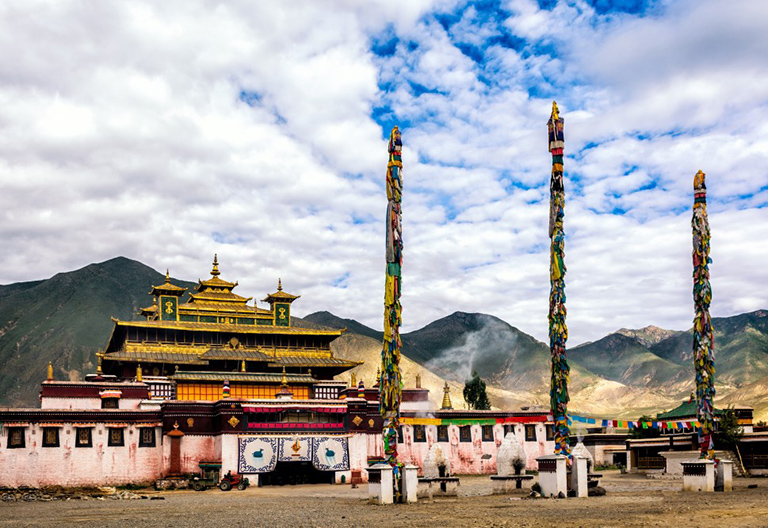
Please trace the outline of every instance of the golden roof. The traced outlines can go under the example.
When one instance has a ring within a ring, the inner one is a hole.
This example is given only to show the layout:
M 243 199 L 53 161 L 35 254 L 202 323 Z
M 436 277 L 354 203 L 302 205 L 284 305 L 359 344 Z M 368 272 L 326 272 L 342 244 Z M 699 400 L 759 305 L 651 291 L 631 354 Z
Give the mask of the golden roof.
M 278 287 L 277 292 L 269 294 L 262 302 L 272 303 L 273 302 L 287 302 L 289 303 L 300 297 L 284 292 L 282 289 L 281 279 L 278 279 Z
M 333 330 L 323 330 L 282 326 L 230 324 L 224 323 L 211 323 L 176 321 L 123 321 L 113 318 L 113 322 L 119 327 L 154 328 L 160 328 L 182 330 L 223 331 L 234 333 L 247 334 L 268 334 L 277 335 L 281 334 L 337 336 L 342 335 L 347 329 Z
M 236 287 L 239 284 L 237 282 L 233 283 L 223 280 L 219 278 L 220 272 L 218 268 L 218 264 L 217 253 L 214 256 L 213 266 L 211 272 L 211 279 L 204 281 L 200 280 L 196 290 L 202 292 L 211 289 L 216 289 L 229 291 Z
M 155 295 L 159 295 L 163 293 L 167 293 L 179 296 L 186 292 L 187 288 L 180 287 L 175 285 L 170 282 L 169 270 L 167 270 L 165 279 L 165 283 L 159 286 L 152 286 L 152 290 L 149 294 Z

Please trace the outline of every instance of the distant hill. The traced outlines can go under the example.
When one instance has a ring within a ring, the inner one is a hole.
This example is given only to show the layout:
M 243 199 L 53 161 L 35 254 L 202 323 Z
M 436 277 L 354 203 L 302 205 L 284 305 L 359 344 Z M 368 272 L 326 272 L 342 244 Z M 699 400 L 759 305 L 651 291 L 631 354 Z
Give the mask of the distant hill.
M 0 286 L 0 405 L 35 405 L 48 361 L 53 361 L 58 379 L 82 379 L 84 373 L 95 371 L 94 353 L 105 346 L 113 326 L 111 317 L 131 320 L 140 307 L 151 305 L 151 298 L 148 294 L 152 285 L 164 283 L 164 275 L 139 262 L 121 257 L 94 264 L 72 272 L 60 273 L 46 280 Z M 189 288 L 194 283 L 175 281 Z
M 53 361 L 58 379 L 78 379 L 95 370 L 94 353 L 104 348 L 113 326 L 110 316 L 126 320 L 137 319 L 138 308 L 151 304 L 150 287 L 164 282 L 164 275 L 141 263 L 121 257 L 42 280 L 0 286 L 0 405 L 35 406 L 47 363 Z M 492 403 L 497 407 L 516 408 L 524 404 L 549 405 L 550 355 L 548 346 L 498 318 L 487 314 L 455 312 L 418 330 L 403 334 L 403 375 L 406 386 L 412 386 L 418 373 L 435 406 L 442 400 L 442 385 L 448 381 L 455 407 L 462 407 L 461 388 L 474 370 L 487 381 Z M 691 333 L 648 327 L 636 330 L 622 329 L 594 342 L 569 349 L 571 410 L 613 417 L 629 417 L 674 408 L 693 388 L 693 361 L 691 357 Z M 768 358 L 768 310 L 715 319 L 718 406 L 736 403 L 755 406 L 757 418 L 768 419 Z M 332 344 L 337 356 L 366 362 L 352 371 L 370 387 L 380 362 L 382 333 L 351 319 L 344 319 L 326 311 L 292 319 L 297 326 L 348 328 L 347 332 Z M 191 288 L 197 284 L 174 279 L 175 283 Z

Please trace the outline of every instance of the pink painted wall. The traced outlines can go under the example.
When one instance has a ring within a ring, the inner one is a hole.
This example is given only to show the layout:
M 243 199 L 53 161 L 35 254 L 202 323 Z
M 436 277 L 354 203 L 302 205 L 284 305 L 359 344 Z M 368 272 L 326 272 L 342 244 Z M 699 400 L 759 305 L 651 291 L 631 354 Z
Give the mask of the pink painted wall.
M 26 447 L 22 449 L 7 449 L 7 429 L 0 434 L 0 485 L 15 487 L 24 485 L 38 487 L 51 485 L 80 486 L 117 485 L 131 483 L 151 483 L 160 477 L 162 447 L 160 430 L 156 427 L 156 447 L 138 447 L 139 429 L 130 425 L 124 429 L 124 446 L 107 446 L 109 430 L 101 424 L 92 429 L 92 447 L 75 447 L 76 428 L 66 424 L 60 429 L 60 447 L 42 447 L 42 428 L 38 426 L 26 427 Z
M 472 442 L 459 442 L 459 427 L 452 425 L 447 428 L 449 441 L 440 443 L 445 456 L 449 457 L 452 474 L 496 474 L 496 454 L 504 437 L 504 425 L 498 424 L 493 427 L 493 441 L 482 441 L 482 427 L 478 425 L 471 425 Z M 420 467 L 419 474 L 423 473 L 423 462 L 433 444 L 437 442 L 437 426 L 425 426 L 427 442 L 413 442 L 412 426 L 404 425 L 404 442 L 398 445 L 398 459 L 404 463 Z M 524 425 L 516 424 L 514 433 L 523 444 L 527 457 L 527 469 L 536 470 L 537 466 L 536 458 L 554 452 L 554 441 L 546 441 L 545 424 L 536 424 L 536 441 L 524 441 Z M 490 455 L 484 459 L 483 455 Z

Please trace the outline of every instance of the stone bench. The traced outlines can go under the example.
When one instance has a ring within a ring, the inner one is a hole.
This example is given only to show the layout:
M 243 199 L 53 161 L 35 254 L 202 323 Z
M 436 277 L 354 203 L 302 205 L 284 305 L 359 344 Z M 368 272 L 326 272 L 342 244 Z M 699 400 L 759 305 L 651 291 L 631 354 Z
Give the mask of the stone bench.
M 509 493 L 514 489 L 522 489 L 522 485 L 524 481 L 532 481 L 535 477 L 532 475 L 513 475 L 507 476 L 495 475 L 491 475 L 490 478 L 493 484 L 494 494 L 504 494 Z
M 459 477 L 426 477 L 418 479 L 418 485 L 417 498 L 427 498 L 432 499 L 434 495 L 443 496 L 458 496 Z

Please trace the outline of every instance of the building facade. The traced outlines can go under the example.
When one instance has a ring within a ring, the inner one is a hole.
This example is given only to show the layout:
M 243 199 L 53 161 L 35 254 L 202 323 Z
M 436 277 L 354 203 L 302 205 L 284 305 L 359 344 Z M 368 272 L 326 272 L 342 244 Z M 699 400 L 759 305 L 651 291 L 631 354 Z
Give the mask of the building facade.
M 293 326 L 291 304 L 299 297 L 284 292 L 281 285 L 263 300 L 270 308 L 260 308 L 233 292 L 237 284 L 221 279 L 216 258 L 209 279 L 199 282 L 193 293 L 172 283 L 168 274 L 164 284 L 152 287 L 153 304 L 141 310 L 142 321 L 114 321 L 113 331 L 104 350 L 98 353 L 98 372 L 79 382 L 54 380 L 51 366 L 41 389 L 41 408 L 0 410 L 0 485 L 13 486 L 149 484 L 161 479 L 199 473 L 200 462 L 219 462 L 222 470 L 246 474 L 262 485 L 304 482 L 348 482 L 354 469 L 365 479 L 368 464 L 383 457 L 378 387 L 351 386 L 338 377 L 360 363 L 334 357 L 330 344 L 344 331 Z M 404 388 L 399 460 L 422 467 L 430 448 L 437 443 L 449 459 L 454 474 L 496 473 L 496 452 L 506 434 L 515 434 L 527 452 L 529 469 L 535 469 L 535 457 L 553 452 L 552 425 L 543 411 L 466 411 L 450 409 L 450 400 L 440 409 L 431 409 L 427 390 L 420 387 Z

